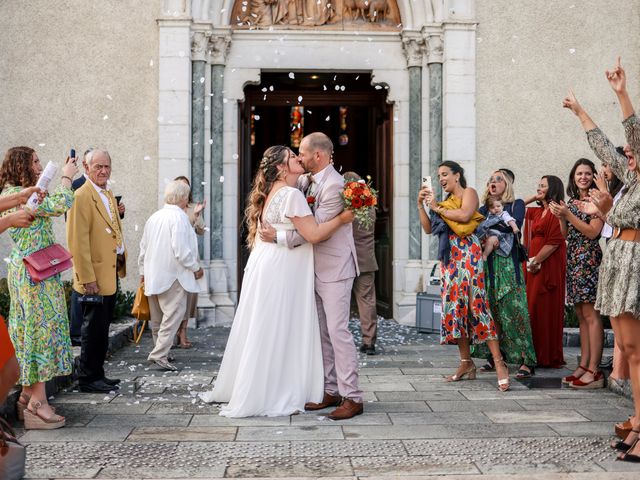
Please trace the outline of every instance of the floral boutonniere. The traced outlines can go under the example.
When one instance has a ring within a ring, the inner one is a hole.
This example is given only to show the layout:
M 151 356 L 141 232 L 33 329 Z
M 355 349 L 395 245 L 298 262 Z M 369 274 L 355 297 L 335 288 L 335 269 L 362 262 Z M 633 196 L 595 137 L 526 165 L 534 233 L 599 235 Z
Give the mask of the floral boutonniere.
M 316 197 L 313 195 L 308 195 L 306 198 L 308 204 L 310 208 L 314 208 L 312 207 L 314 206 L 316 201 Z

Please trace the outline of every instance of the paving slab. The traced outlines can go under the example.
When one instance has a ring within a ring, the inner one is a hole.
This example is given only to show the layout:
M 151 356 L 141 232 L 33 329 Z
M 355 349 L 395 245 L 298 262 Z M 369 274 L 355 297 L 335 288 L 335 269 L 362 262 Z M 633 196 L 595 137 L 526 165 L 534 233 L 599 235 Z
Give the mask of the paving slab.
M 469 412 L 514 411 L 524 411 L 524 409 L 519 403 L 514 400 L 492 401 L 450 401 L 428 400 L 427 403 L 434 412 L 454 412 L 458 411 Z
M 453 390 L 444 391 L 430 390 L 431 391 L 409 392 L 375 392 L 377 399 L 382 402 L 396 402 L 419 401 L 446 400 L 446 401 L 459 400 L 464 400 L 465 398 L 459 391 Z
M 139 427 L 134 429 L 127 439 L 130 442 L 192 442 L 196 441 L 219 442 L 234 441 L 237 431 L 237 427 L 198 427 L 194 426 L 184 427 L 171 427 L 163 426 L 161 427 Z
M 492 423 L 486 414 L 481 413 L 472 415 L 466 412 L 436 412 L 434 413 L 389 413 L 389 417 L 394 425 L 424 425 L 447 424 L 461 424 L 459 425 L 474 423 Z
M 289 426 L 291 423 L 290 417 L 260 417 L 238 418 L 230 418 L 218 415 L 208 415 L 194 415 L 190 424 L 193 426 L 271 426 Z
M 506 423 L 510 424 L 519 423 L 555 423 L 578 422 L 589 422 L 589 419 L 572 410 L 560 410 L 556 411 L 535 411 L 513 412 L 486 412 L 485 414 L 493 423 Z
M 25 443 L 38 442 L 103 442 L 124 441 L 131 432 L 133 427 L 129 426 L 107 426 L 97 429 L 93 428 L 71 427 L 66 427 L 56 430 L 27 430 L 20 440 Z
M 450 456 L 438 458 L 432 457 L 425 457 L 407 456 L 399 457 L 357 458 L 352 459 L 354 473 L 359 476 L 382 475 L 387 475 L 395 477 L 422 475 L 455 475 L 475 473 L 481 472 L 473 463 L 468 463 L 461 461 L 455 454 Z
M 312 440 L 320 438 L 327 439 L 340 439 L 344 438 L 341 427 L 337 425 L 325 426 L 308 425 L 310 426 L 294 426 L 272 427 L 239 427 L 237 438 L 238 441 L 254 440 L 273 440 L 277 441 L 286 440 Z M 354 427 L 343 427 L 346 428 L 384 428 L 382 427 Z
M 93 428 L 122 425 L 125 426 L 164 426 L 168 427 L 175 426 L 188 426 L 193 416 L 189 414 L 179 415 L 174 414 L 158 415 L 151 414 L 141 415 L 111 415 L 101 414 L 96 416 L 87 426 Z
M 363 405 L 366 412 L 376 413 L 379 412 L 430 412 L 431 410 L 425 401 L 392 402 L 386 402 L 381 401 L 377 402 L 368 402 Z
M 327 425 L 327 424 L 340 426 L 349 425 L 390 425 L 391 421 L 386 413 L 369 413 L 367 408 L 369 404 L 366 404 L 364 413 L 348 420 L 336 421 L 330 419 L 326 416 L 331 409 L 326 414 L 310 413 L 291 416 L 291 425 Z

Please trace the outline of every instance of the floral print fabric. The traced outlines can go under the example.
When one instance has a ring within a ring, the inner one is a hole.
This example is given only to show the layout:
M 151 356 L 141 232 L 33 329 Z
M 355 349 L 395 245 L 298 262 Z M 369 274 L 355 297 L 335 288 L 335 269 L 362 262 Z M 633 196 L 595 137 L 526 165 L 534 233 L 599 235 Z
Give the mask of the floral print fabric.
M 599 236 L 594 239 L 589 239 L 570 223 L 568 222 L 568 229 L 567 238 L 567 281 L 566 286 L 567 290 L 566 301 L 570 306 L 580 303 L 595 303 L 597 289 L 599 268 L 602 260 L 602 251 L 599 244 Z M 577 206 L 576 200 L 570 199 L 567 205 L 570 211 L 583 222 L 590 223 L 592 217 L 580 211 Z
M 8 268 L 8 281 L 10 297 L 9 332 L 20 368 L 20 384 L 27 385 L 46 381 L 56 376 L 71 374 L 73 359 L 69 334 L 69 326 L 65 296 L 60 275 L 56 275 L 38 283 L 32 281 L 23 263 L 24 257 L 55 243 L 51 217 L 60 216 L 69 209 L 73 201 L 73 192 L 68 188 L 59 187 L 56 192 L 46 197 L 36 211 L 36 218 L 29 228 L 9 228 L 9 233 L 14 243 L 9 259 Z M 6 195 L 18 192 L 22 188 L 10 186 L 4 189 L 1 195 Z
M 640 318 L 640 243 L 613 238 L 607 243 L 600 270 L 600 276 L 595 307 L 603 315 L 618 316 L 624 313 L 630 313 L 636 318 Z M 625 229 L 640 229 L 640 189 L 637 172 L 628 171 L 626 157 L 615 154 L 615 148 L 600 129 L 596 128 L 587 132 L 587 138 L 592 149 L 601 160 L 609 164 L 616 176 L 622 180 L 628 189 L 608 214 L 607 222 L 614 227 Z M 623 122 L 627 141 L 636 157 L 640 159 L 640 121 L 636 115 L 632 115 Z
M 463 238 L 451 233 L 449 237 L 451 248 L 450 258 L 447 264 L 441 263 L 442 287 L 442 301 L 443 305 L 441 325 L 441 344 L 456 344 L 459 338 L 468 338 L 471 344 L 483 343 L 488 340 L 497 339 L 496 329 L 486 301 L 484 266 L 482 260 L 482 251 L 479 240 L 473 235 Z
M 537 362 L 532 336 L 523 271 L 521 263 L 516 267 L 520 269 L 520 282 L 516 280 L 514 261 L 509 257 L 493 255 L 494 269 L 494 282 L 487 289 L 489 304 L 494 321 L 499 327 L 500 333 L 499 337 L 500 347 L 506 361 L 513 364 L 535 366 Z M 486 345 L 478 345 L 473 347 L 472 353 L 474 357 L 490 359 L 491 355 Z

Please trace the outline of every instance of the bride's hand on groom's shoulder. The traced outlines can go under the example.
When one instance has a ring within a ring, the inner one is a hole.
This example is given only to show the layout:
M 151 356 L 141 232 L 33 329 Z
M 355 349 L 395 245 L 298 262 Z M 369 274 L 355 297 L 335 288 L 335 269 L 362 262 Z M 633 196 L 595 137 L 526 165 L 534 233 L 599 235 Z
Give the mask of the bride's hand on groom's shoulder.
M 268 243 L 273 243 L 276 236 L 276 231 L 274 227 L 267 223 L 263 223 L 258 229 L 258 234 L 261 241 Z
M 342 223 L 345 224 L 352 223 L 355 218 L 355 216 L 352 210 L 350 209 L 344 209 L 343 212 L 339 214 L 339 217 Z

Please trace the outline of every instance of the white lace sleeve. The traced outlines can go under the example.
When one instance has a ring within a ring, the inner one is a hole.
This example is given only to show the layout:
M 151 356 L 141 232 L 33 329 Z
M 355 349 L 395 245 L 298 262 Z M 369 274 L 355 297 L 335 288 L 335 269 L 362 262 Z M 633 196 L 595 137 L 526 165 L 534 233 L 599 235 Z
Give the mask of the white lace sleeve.
M 302 192 L 292 187 L 286 198 L 283 210 L 283 215 L 288 218 L 297 217 L 302 217 L 312 215 L 311 210 Z

